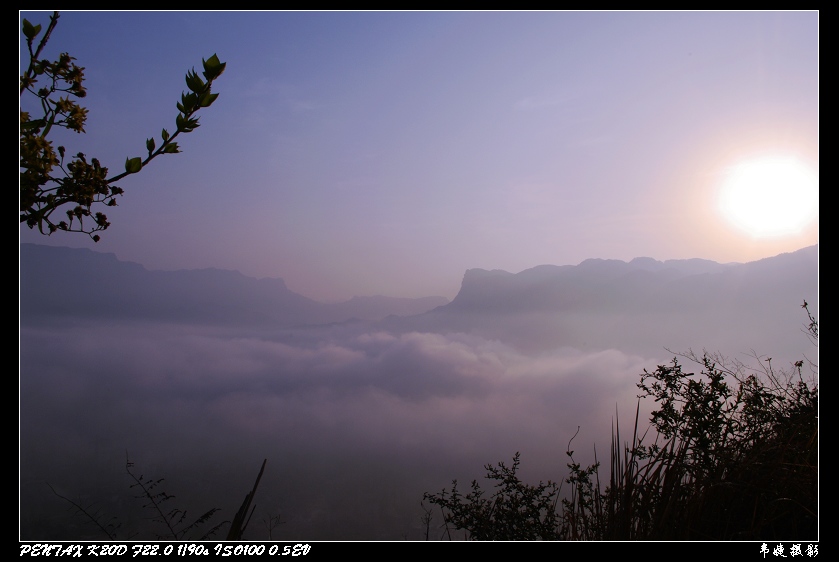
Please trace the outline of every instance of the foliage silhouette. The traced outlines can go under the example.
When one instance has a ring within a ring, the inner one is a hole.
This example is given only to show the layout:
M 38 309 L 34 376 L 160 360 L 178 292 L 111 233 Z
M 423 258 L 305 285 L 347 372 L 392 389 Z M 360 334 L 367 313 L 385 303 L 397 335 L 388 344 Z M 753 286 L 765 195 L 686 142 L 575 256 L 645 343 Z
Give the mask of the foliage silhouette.
M 52 14 L 47 29 L 36 46 L 42 27 L 23 19 L 22 30 L 26 40 L 29 57 L 28 66 L 20 78 L 20 97 L 29 94 L 35 97 L 34 105 L 39 113 L 37 117 L 24 110 L 22 100 L 20 112 L 20 221 L 48 236 L 58 231 L 87 233 L 95 242 L 101 238 L 96 232 L 106 230 L 111 225 L 103 212 L 93 210 L 94 206 L 116 206 L 116 199 L 124 190 L 115 183 L 128 175 L 138 172 L 160 154 L 173 154 L 181 151 L 175 139 L 182 133 L 190 133 L 199 126 L 197 112 L 213 103 L 219 95 L 211 92 L 213 83 L 224 71 L 226 63 L 220 62 L 216 54 L 203 61 L 203 81 L 193 69 L 186 73 L 186 83 L 190 93 L 182 93 L 173 134 L 164 129 L 161 133 L 161 144 L 158 148 L 153 137 L 146 140 L 147 157 L 126 158 L 124 172 L 108 177 L 109 171 L 95 158 L 88 159 L 81 151 L 66 161 L 67 149 L 58 145 L 57 153 L 48 137 L 55 127 L 83 134 L 88 111 L 72 98 L 85 98 L 84 69 L 75 64 L 75 58 L 63 52 L 55 61 L 40 58 L 59 19 L 59 11 Z M 66 220 L 52 219 L 53 213 L 66 207 Z
M 74 508 L 75 513 L 82 516 L 95 526 L 110 540 L 118 540 L 118 529 L 122 526 L 115 516 L 107 520 L 104 520 L 100 510 L 91 504 L 85 507 L 67 497 L 60 494 L 49 484 L 47 484 L 50 488 L 54 495 L 67 502 Z
M 769 359 L 752 354 L 757 363 L 754 367 L 705 352 L 700 356 L 690 351 L 679 356 L 701 367 L 700 373 L 686 372 L 678 356 L 651 372 L 644 370 L 637 385 L 640 391 L 631 444 L 622 444 L 619 425 L 613 427 L 608 484 L 601 486 L 598 460 L 586 468 L 575 462 L 568 442 L 569 474 L 563 482 L 570 485 L 569 493 L 557 503 L 559 489 L 551 483 L 529 486 L 516 477 L 520 456 L 516 453 L 512 467 L 486 465 L 488 479 L 498 481 L 496 494 L 486 500 L 477 481 L 472 482 L 472 491 L 462 496 L 455 481 L 450 491 L 424 495 L 424 500 L 441 507 L 445 537 L 452 538 L 451 529 L 464 531 L 467 540 L 525 540 L 529 539 L 594 540 L 818 540 L 818 366 L 808 360 L 811 370 L 805 380 L 803 359 L 795 362 L 790 370 L 776 370 Z M 638 426 L 641 399 L 653 398 L 657 406 L 650 417 L 650 428 L 639 437 Z M 805 333 L 817 344 L 818 324 L 805 301 L 803 306 L 809 318 Z M 652 444 L 644 444 L 650 430 L 655 435 Z
M 187 518 L 187 511 L 179 508 L 169 508 L 169 502 L 176 497 L 162 489 L 164 478 L 154 479 L 135 474 L 134 464 L 126 455 L 125 470 L 131 481 L 130 488 L 139 491 L 134 497 L 143 501 L 142 507 L 152 513 L 151 521 L 163 527 L 164 533 L 156 533 L 156 538 L 162 540 L 208 540 L 217 534 L 222 527 L 231 522 L 223 521 L 205 530 L 201 530 L 221 509 L 212 508 L 190 522 Z M 110 540 L 119 540 L 118 533 L 122 525 L 114 516 L 106 520 L 99 510 L 92 506 L 84 507 L 78 503 L 56 492 L 54 488 L 48 485 L 55 495 L 72 505 L 76 513 L 84 517 Z M 135 534 L 126 538 L 131 539 L 137 538 Z
M 455 480 L 450 491 L 444 489 L 438 494 L 425 494 L 423 500 L 440 507 L 444 514 L 445 536 L 451 539 L 451 528 L 468 530 L 468 538 L 475 540 L 549 540 L 557 538 L 556 531 L 557 523 L 556 506 L 559 491 L 557 485 L 551 481 L 533 486 L 522 483 L 517 474 L 520 463 L 520 454 L 516 452 L 511 467 L 500 462 L 497 467 L 489 464 L 485 466 L 487 479 L 495 482 L 496 492 L 488 499 L 484 497 L 484 493 L 477 481 L 473 480 L 470 491 L 465 496 L 459 491 Z
M 251 507 L 254 498 L 266 466 L 267 459 L 264 459 L 252 489 L 246 496 L 242 504 L 237 512 L 227 536 L 227 540 L 234 541 L 242 540 L 245 531 L 255 509 L 255 506 Z M 273 528 L 269 523 L 268 529 L 270 533 Z M 276 524 L 279 524 L 279 516 L 277 516 Z M 247 512 L 250 508 L 250 513 Z
M 189 538 L 192 532 L 197 532 L 200 527 L 206 523 L 218 512 L 220 508 L 212 508 L 201 515 L 192 522 L 188 522 L 186 510 L 175 508 L 166 511 L 167 506 L 163 505 L 176 497 L 160 489 L 163 479 L 153 479 L 135 475 L 132 469 L 135 464 L 126 458 L 126 472 L 133 481 L 131 488 L 139 489 L 140 493 L 135 497 L 147 502 L 142 506 L 154 512 L 153 521 L 162 524 L 166 529 L 166 533 L 157 535 L 157 539 L 176 540 L 183 540 Z M 204 541 L 214 536 L 228 521 L 224 521 L 203 532 L 198 538 Z

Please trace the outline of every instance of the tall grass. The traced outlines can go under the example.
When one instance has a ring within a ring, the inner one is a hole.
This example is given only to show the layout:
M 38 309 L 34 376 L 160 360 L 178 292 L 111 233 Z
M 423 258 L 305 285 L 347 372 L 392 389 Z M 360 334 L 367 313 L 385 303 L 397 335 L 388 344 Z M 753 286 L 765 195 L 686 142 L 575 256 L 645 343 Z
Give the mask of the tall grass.
M 218 534 L 229 521 L 213 524 L 211 521 L 220 510 L 212 507 L 194 519 L 189 518 L 187 511 L 171 505 L 176 496 L 165 491 L 163 478 L 149 478 L 135 472 L 135 466 L 126 453 L 125 471 L 130 481 L 130 489 L 134 491 L 134 498 L 142 502 L 142 509 L 150 515 L 149 519 L 160 530 L 154 534 L 157 540 L 179 541 L 184 540 L 209 540 Z M 138 538 L 133 532 L 122 539 L 120 535 L 122 525 L 116 517 L 107 518 L 101 511 L 93 505 L 84 506 L 58 493 L 50 486 L 55 495 L 71 505 L 75 513 L 93 525 L 107 540 L 123 540 Z M 243 531 L 246 524 L 238 521 L 239 527 L 231 527 L 231 534 L 235 528 Z

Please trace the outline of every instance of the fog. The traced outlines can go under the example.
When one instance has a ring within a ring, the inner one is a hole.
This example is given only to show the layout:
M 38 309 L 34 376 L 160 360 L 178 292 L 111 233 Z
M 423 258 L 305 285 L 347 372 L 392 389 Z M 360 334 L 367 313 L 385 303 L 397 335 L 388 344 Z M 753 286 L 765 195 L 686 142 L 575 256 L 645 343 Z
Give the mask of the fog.
M 212 507 L 221 509 L 207 526 L 232 519 L 254 481 L 264 458 L 268 461 L 255 498 L 255 511 L 244 539 L 268 540 L 270 518 L 280 515 L 284 523 L 269 530 L 273 540 L 419 540 L 443 536 L 437 511 L 428 530 L 422 523 L 422 494 L 483 478 L 485 464 L 510 463 L 516 451 L 521 453 L 520 474 L 524 482 L 561 481 L 568 475 L 566 449 L 583 465 L 607 460 L 612 433 L 619 424 L 622 442 L 631 440 L 640 375 L 672 360 L 676 353 L 707 349 L 760 370 L 771 355 L 773 368 L 782 369 L 803 358 L 818 359 L 817 350 L 801 330 L 806 318 L 799 299 L 808 298 L 817 314 L 817 247 L 722 273 L 748 283 L 723 283 L 708 273 L 676 279 L 699 297 L 680 308 L 662 300 L 660 310 L 645 310 L 642 288 L 653 282 L 653 295 L 677 295 L 654 275 L 595 313 L 581 305 L 568 312 L 487 312 L 474 297 L 466 311 L 462 299 L 420 315 L 293 326 L 278 326 L 148 320 L 128 313 L 87 315 L 72 303 L 80 288 L 66 283 L 73 275 L 55 276 L 52 286 L 40 285 L 54 301 L 68 302 L 60 315 L 29 314 L 34 294 L 23 290 L 20 338 L 20 531 L 22 540 L 106 539 L 87 516 L 119 525 L 117 538 L 151 538 L 164 533 L 125 468 L 130 460 L 134 476 L 162 481 L 156 489 L 175 496 L 164 507 L 186 510 L 190 522 Z M 462 292 L 494 299 L 490 285 L 465 286 Z M 644 432 L 654 403 L 641 401 L 639 429 Z M 600 284 L 606 295 L 631 284 L 616 276 L 613 284 Z M 631 265 L 616 263 L 608 271 L 632 270 L 626 279 L 635 279 Z M 590 287 L 604 278 L 599 273 L 580 286 Z M 172 295 L 154 293 L 158 308 Z M 688 372 L 701 368 L 682 358 Z M 201 528 L 184 538 L 201 538 Z
M 420 521 L 422 492 L 437 492 L 457 478 L 465 484 L 483 475 L 484 463 L 509 462 L 516 451 L 522 452 L 522 477 L 556 481 L 565 475 L 566 444 L 581 427 L 572 447 L 578 460 L 591 459 L 596 439 L 607 448 L 614 411 L 633 416 L 638 374 L 661 359 L 607 350 L 586 354 L 563 348 L 529 357 L 499 341 L 461 334 L 361 332 L 336 339 L 325 333 L 322 341 L 295 343 L 295 333 L 248 335 L 200 327 L 97 323 L 21 329 L 21 531 L 23 539 L 73 538 L 62 533 L 84 533 L 89 538 L 104 538 L 47 487 L 81 504 L 120 518 L 125 528 L 150 528 L 125 472 L 126 454 L 144 476 L 165 479 L 164 490 L 177 496 L 170 504 L 198 515 L 200 510 L 221 507 L 218 520 L 230 519 L 252 485 L 263 458 L 269 459 L 256 499 L 256 511 L 246 539 L 268 538 L 260 520 L 280 513 L 286 522 L 272 533 L 290 539 L 422 539 L 425 533 Z

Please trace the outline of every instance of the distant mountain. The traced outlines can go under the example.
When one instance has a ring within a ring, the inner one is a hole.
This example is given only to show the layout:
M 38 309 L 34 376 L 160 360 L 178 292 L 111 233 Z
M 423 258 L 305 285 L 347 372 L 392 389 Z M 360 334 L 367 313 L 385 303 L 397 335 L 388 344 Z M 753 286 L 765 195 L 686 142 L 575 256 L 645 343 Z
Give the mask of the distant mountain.
M 22 243 L 20 250 L 20 310 L 22 323 L 58 317 L 98 319 L 123 319 L 269 328 L 333 325 L 332 329 L 347 333 L 370 329 L 369 321 L 376 321 L 376 328 L 393 332 L 465 333 L 505 342 L 529 353 L 568 347 L 581 350 L 618 349 L 634 353 L 659 353 L 665 348 L 680 352 L 689 348 L 798 354 L 807 338 L 797 332 L 806 318 L 800 306 L 805 299 L 818 311 L 818 245 L 745 264 L 724 264 L 698 259 L 657 261 L 651 258 L 637 258 L 630 261 L 591 259 L 574 266 L 541 265 L 515 274 L 499 270 L 467 269 L 459 292 L 450 303 L 444 298 L 402 299 L 383 297 L 357 297 L 342 303 L 322 304 L 290 291 L 281 279 L 253 279 L 234 271 L 213 269 L 166 271 L 149 271 L 139 264 L 119 261 L 113 254 Z
M 392 330 L 451 331 L 471 333 L 512 343 L 527 351 L 539 351 L 564 346 L 586 349 L 660 350 L 665 347 L 682 351 L 688 348 L 735 346 L 737 351 L 761 350 L 766 340 L 765 335 L 774 342 L 787 338 L 798 344 L 798 338 L 789 336 L 806 318 L 800 307 L 805 298 L 817 308 L 818 286 L 818 245 L 745 264 L 724 264 L 698 259 L 657 261 L 651 258 L 637 258 L 631 261 L 591 259 L 574 266 L 539 266 L 515 274 L 500 270 L 470 269 L 465 273 L 460 291 L 450 303 L 419 316 L 392 320 L 386 323 Z
M 82 249 L 31 244 L 20 244 L 20 311 L 22 320 L 64 315 L 76 318 L 122 318 L 191 323 L 215 323 L 264 326 L 287 326 L 341 322 L 353 319 L 374 320 L 388 316 L 418 314 L 447 303 L 445 297 L 429 297 L 416 299 L 382 297 L 357 297 L 342 303 L 329 304 L 317 302 L 289 290 L 281 278 L 258 279 L 247 277 L 236 271 L 213 269 L 167 271 L 151 271 L 136 263 L 119 261 L 114 254 Z
M 522 312 L 552 310 L 571 311 L 646 312 L 658 310 L 671 310 L 674 305 L 683 310 L 695 307 L 718 307 L 731 297 L 741 302 L 772 297 L 772 291 L 781 292 L 798 288 L 809 293 L 817 286 L 818 246 L 813 246 L 795 252 L 744 264 L 725 264 L 699 259 L 657 261 L 651 258 L 637 258 L 630 261 L 589 259 L 576 266 L 539 266 L 514 274 L 499 270 L 488 271 L 479 269 L 466 270 L 460 291 L 445 310 Z

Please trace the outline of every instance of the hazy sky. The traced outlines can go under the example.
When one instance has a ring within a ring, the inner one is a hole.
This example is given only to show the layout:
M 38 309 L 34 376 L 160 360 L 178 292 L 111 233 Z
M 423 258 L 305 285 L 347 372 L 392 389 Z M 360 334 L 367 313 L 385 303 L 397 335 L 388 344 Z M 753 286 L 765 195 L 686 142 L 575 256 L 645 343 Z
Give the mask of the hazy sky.
M 108 214 L 112 224 L 97 245 L 83 235 L 42 236 L 21 226 L 21 241 L 96 248 L 153 269 L 223 267 L 257 277 L 282 277 L 293 291 L 322 300 L 368 295 L 454 297 L 466 268 L 504 269 L 515 272 L 541 264 L 575 264 L 587 258 L 706 258 L 721 262 L 754 260 L 818 242 L 817 205 L 807 225 L 792 225 L 783 236 L 759 238 L 727 221 L 719 211 L 720 188 L 735 166 L 755 158 L 798 163 L 818 174 L 818 12 L 490 12 L 433 13 L 343 12 L 63 12 L 45 55 L 68 51 L 86 71 L 87 135 L 55 138 L 72 153 L 82 151 L 119 173 L 126 158 L 145 154 L 145 139 L 173 127 L 185 72 L 216 52 L 228 67 L 217 83 L 218 101 L 200 115 L 201 128 L 181 140 L 182 154 L 158 158 L 139 174 L 119 183 L 127 192 Z M 739 206 L 760 210 L 767 188 L 762 184 Z M 21 12 L 21 16 L 46 27 L 50 12 Z M 804 188 L 795 177 L 784 185 L 803 197 Z

